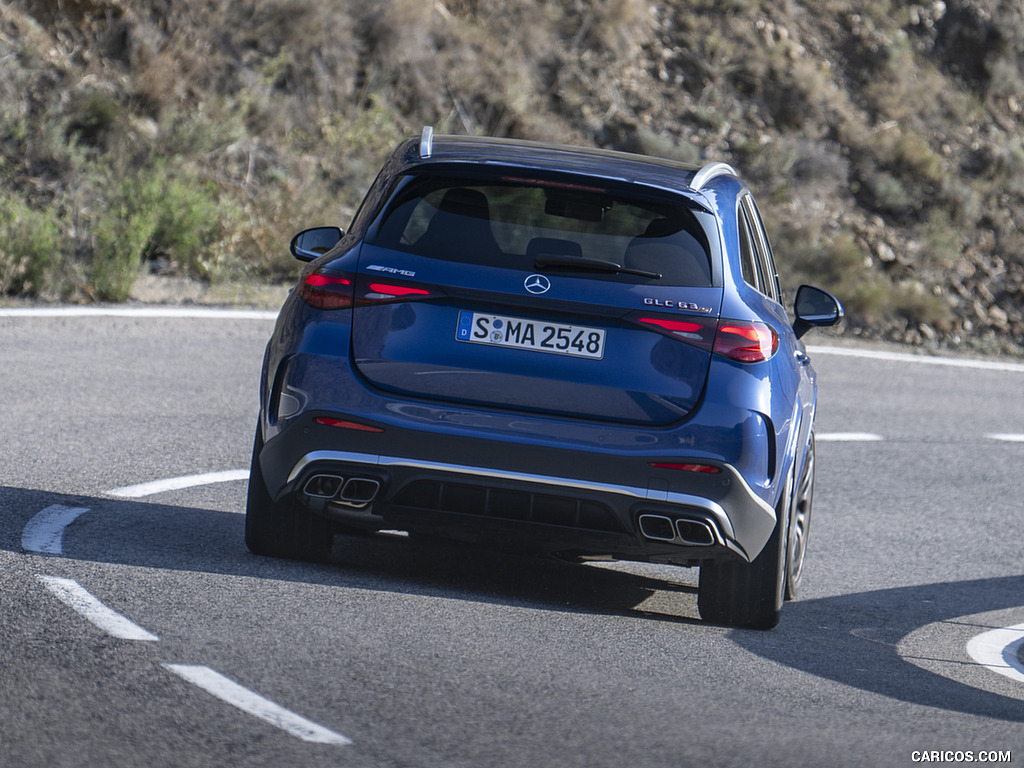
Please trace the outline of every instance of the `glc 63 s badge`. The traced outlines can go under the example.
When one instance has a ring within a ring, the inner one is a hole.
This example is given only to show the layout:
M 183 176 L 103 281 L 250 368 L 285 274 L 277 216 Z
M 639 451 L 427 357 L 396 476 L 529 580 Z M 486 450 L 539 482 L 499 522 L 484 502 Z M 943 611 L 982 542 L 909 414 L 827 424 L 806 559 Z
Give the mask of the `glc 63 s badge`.
M 648 306 L 671 309 L 676 309 L 685 311 L 698 312 L 704 314 L 711 314 L 714 310 L 710 307 L 703 307 L 691 302 L 656 299 L 647 297 L 643 299 L 643 305 Z

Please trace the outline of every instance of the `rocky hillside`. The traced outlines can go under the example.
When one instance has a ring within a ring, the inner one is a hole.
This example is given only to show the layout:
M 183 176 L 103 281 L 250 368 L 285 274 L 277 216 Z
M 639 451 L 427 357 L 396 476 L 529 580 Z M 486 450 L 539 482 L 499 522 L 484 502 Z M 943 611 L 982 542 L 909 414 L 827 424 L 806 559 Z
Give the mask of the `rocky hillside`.
M 749 176 L 772 228 L 777 256 L 789 288 L 808 280 L 833 290 L 848 305 L 847 333 L 938 347 L 1020 353 L 1024 345 L 1024 14 L 1018 0 L 955 0 L 917 3 L 882 0 L 384 0 L 374 3 L 334 0 L 0 0 L 0 292 L 7 295 L 78 301 L 123 299 L 142 269 L 219 281 L 284 279 L 296 269 L 283 252 L 290 233 L 309 222 L 346 222 L 383 157 L 398 139 L 432 123 L 441 132 L 482 133 L 605 146 L 695 161 L 720 158 Z

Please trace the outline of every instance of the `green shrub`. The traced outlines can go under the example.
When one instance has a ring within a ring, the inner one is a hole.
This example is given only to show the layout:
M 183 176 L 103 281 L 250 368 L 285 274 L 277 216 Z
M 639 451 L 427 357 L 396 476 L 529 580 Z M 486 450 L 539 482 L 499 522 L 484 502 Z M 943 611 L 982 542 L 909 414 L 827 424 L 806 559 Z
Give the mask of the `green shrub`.
M 968 233 L 956 225 L 948 211 L 937 208 L 930 212 L 920 231 L 924 241 L 925 249 L 922 260 L 926 266 L 945 270 L 954 266 L 960 257 L 968 240 Z
M 190 172 L 171 175 L 164 163 L 138 171 L 134 176 L 112 185 L 105 208 L 90 221 L 92 258 L 86 272 L 87 278 L 97 298 L 108 301 L 122 301 L 127 297 L 145 261 L 160 257 L 165 257 L 170 265 L 187 274 L 204 279 L 215 279 L 223 262 L 223 251 L 213 247 L 221 226 L 221 219 L 226 208 L 218 204 L 214 186 Z
M 152 210 L 155 224 L 142 256 L 148 260 L 162 254 L 188 274 L 204 279 L 216 279 L 223 262 L 222 254 L 213 247 L 222 219 L 227 214 L 228 208 L 219 204 L 215 185 L 190 174 L 178 177 L 168 177 L 162 168 L 157 168 L 154 173 L 143 185 L 146 193 L 140 203 Z
M 96 299 L 102 301 L 121 302 L 127 298 L 135 281 L 139 276 L 143 257 L 157 227 L 157 214 L 152 208 L 135 206 L 129 198 L 125 197 L 112 204 L 92 225 L 92 257 L 86 271 L 86 276 Z
M 881 212 L 891 214 L 902 214 L 915 206 L 918 201 L 906 188 L 900 178 L 886 171 L 876 171 L 864 177 L 864 185 L 869 193 L 874 208 Z
M 48 210 L 35 210 L 15 196 L 2 195 L 0 199 L 0 295 L 11 294 L 37 295 L 60 283 L 60 266 L 63 260 L 62 247 L 61 224 L 54 213 Z
M 309 136 L 308 149 L 316 153 L 325 163 L 336 163 L 337 169 L 364 191 L 372 181 L 383 162 L 398 142 L 405 138 L 409 130 L 397 111 L 376 98 L 371 98 L 368 107 L 351 115 L 336 112 L 321 114 L 315 135 Z M 349 202 L 357 204 L 362 195 L 358 195 Z

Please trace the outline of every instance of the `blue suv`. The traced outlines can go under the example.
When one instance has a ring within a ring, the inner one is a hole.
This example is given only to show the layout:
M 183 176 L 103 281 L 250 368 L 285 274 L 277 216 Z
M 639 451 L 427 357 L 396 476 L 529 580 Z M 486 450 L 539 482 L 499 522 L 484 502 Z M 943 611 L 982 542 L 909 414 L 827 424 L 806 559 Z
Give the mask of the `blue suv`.
M 770 628 L 799 585 L 808 537 L 813 492 L 816 379 L 800 337 L 811 327 L 833 325 L 843 317 L 839 302 L 823 290 L 801 286 L 791 320 L 784 305 L 768 237 L 749 189 L 730 166 L 719 162 L 700 167 L 618 152 L 478 137 L 435 136 L 428 127 L 419 139 L 404 141 L 387 160 L 346 233 L 333 226 L 304 230 L 291 241 L 292 255 L 308 263 L 280 314 L 264 359 L 246 514 L 246 544 L 255 554 L 309 560 L 329 560 L 334 534 L 395 530 L 579 559 L 610 558 L 699 567 L 698 609 L 713 623 Z

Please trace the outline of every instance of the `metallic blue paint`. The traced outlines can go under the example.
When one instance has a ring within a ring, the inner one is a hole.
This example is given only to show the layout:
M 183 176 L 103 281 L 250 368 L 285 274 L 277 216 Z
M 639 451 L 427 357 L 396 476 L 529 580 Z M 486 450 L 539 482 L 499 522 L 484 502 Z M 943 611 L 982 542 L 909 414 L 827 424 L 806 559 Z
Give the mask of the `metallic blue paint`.
M 303 484 L 313 471 L 365 476 L 381 483 L 380 493 L 368 508 L 355 512 L 340 505 L 313 504 L 317 513 L 367 528 L 403 527 L 480 541 L 513 541 L 542 550 L 576 556 L 604 556 L 692 565 L 756 558 L 780 523 L 777 519 L 787 482 L 803 467 L 811 444 L 817 381 L 783 305 L 742 279 L 737 209 L 748 188 L 733 175 L 715 177 L 699 193 L 688 188 L 697 168 L 624 154 L 515 142 L 434 136 L 430 158 L 420 158 L 415 139 L 401 145 L 385 165 L 347 232 L 333 249 L 308 264 L 299 279 L 325 268 L 355 276 L 356 292 L 395 278 L 427 288 L 427 299 L 326 310 L 305 303 L 295 290 L 284 304 L 266 351 L 261 379 L 256 461 L 270 498 L 280 504 L 303 499 Z M 544 294 L 532 295 L 523 288 L 530 271 L 451 261 L 372 245 L 398 178 L 452 172 L 557 179 L 600 187 L 633 188 L 686 205 L 707 235 L 711 264 L 711 287 L 668 286 L 651 279 L 607 278 L 535 268 L 552 284 Z M 471 310 L 547 322 L 602 327 L 606 334 L 604 359 L 594 360 L 460 342 L 454 335 L 460 313 Z M 675 304 L 702 308 L 710 319 L 765 323 L 778 335 L 778 349 L 767 361 L 738 362 L 635 322 L 635 312 L 683 318 Z M 637 524 L 640 513 L 675 514 L 709 520 L 721 541 L 708 546 L 684 546 L 645 537 Z M 345 430 L 316 423 L 318 415 L 374 426 L 379 432 Z M 700 474 L 650 466 L 659 463 L 700 463 L 718 468 L 718 474 Z M 561 502 L 575 503 L 575 523 L 554 524 Z M 540 521 L 521 518 L 535 507 L 551 514 Z M 481 499 L 483 513 L 456 500 Z

